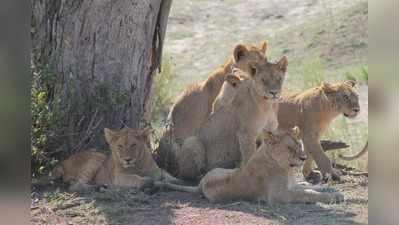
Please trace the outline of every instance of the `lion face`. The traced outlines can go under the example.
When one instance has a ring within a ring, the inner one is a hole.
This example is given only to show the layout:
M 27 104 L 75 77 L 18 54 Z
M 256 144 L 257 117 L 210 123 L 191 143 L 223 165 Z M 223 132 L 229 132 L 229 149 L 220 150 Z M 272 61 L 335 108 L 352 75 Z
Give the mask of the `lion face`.
M 257 93 L 267 99 L 273 100 L 277 100 L 279 99 L 283 81 L 288 64 L 287 58 L 283 57 L 278 63 L 269 63 L 266 58 L 265 54 L 267 47 L 266 41 L 259 48 L 251 46 L 237 45 L 234 51 L 234 67 L 250 75 L 253 80 L 256 87 Z
M 105 128 L 104 131 L 106 140 L 110 147 L 114 160 L 118 161 L 123 168 L 130 168 L 139 166 L 140 160 L 142 155 L 144 151 L 147 151 L 148 145 L 148 141 L 149 129 L 138 129 L 124 128 L 118 131 L 113 131 L 109 129 Z
M 274 147 L 269 150 L 272 158 L 283 168 L 298 167 L 302 166 L 307 158 L 307 156 L 304 150 L 302 142 L 300 138 L 300 131 L 298 127 L 294 127 L 294 128 L 288 131 L 284 131 L 278 130 L 275 134 L 271 134 L 265 138 L 264 142 Z
M 324 83 L 323 86 L 324 89 L 327 94 L 333 95 L 334 98 L 338 108 L 343 114 L 344 116 L 348 118 L 352 118 L 356 117 L 359 113 L 360 111 L 359 96 L 356 90 L 355 91 L 356 82 L 351 80 L 340 83 L 332 84 Z
M 233 68 L 231 75 L 226 75 L 226 81 L 230 83 L 234 87 L 238 87 L 241 82 L 245 81 L 252 90 L 259 96 L 267 100 L 273 101 L 277 101 L 279 100 L 287 66 L 287 60 L 285 56 L 277 63 L 270 63 L 266 62 L 260 63 L 252 63 L 251 72 L 246 72 L 238 68 Z
M 252 64 L 252 68 L 250 73 L 255 83 L 256 89 L 258 94 L 262 96 L 266 99 L 273 100 L 278 100 L 280 97 L 281 90 L 288 64 L 287 58 L 285 56 L 280 59 L 280 61 L 276 63 L 271 63 L 267 62 L 260 64 L 261 63 L 256 64 L 256 63 Z

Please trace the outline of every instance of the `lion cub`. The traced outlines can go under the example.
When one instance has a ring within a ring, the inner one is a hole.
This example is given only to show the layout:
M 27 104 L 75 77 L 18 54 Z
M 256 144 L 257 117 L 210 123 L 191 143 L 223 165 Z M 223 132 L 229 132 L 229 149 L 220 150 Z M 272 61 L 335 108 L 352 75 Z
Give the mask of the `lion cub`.
M 346 81 L 333 83 L 324 83 L 317 87 L 300 92 L 295 92 L 283 91 L 279 105 L 278 120 L 279 128 L 284 129 L 289 129 L 295 126 L 299 126 L 302 131 L 302 137 L 304 144 L 304 148 L 308 155 L 308 159 L 303 168 L 303 175 L 308 180 L 317 183 L 321 178 L 321 174 L 316 171 L 312 171 L 312 159 L 314 159 L 318 167 L 323 175 L 332 175 L 333 180 L 339 180 L 340 176 L 338 172 L 332 168 L 330 160 L 323 150 L 320 144 L 320 139 L 328 127 L 332 120 L 340 115 L 342 115 L 348 118 L 353 118 L 357 116 L 360 110 L 359 101 L 359 96 L 355 88 L 357 82 L 350 80 Z
M 149 129 L 138 129 L 124 128 L 118 131 L 114 131 L 104 128 L 105 138 L 111 149 L 111 155 L 108 156 L 103 153 L 94 150 L 84 151 L 74 154 L 59 164 L 50 175 L 52 179 L 62 178 L 64 182 L 70 184 L 70 190 L 75 191 L 82 191 L 94 186 L 90 184 L 140 188 L 152 184 L 154 178 L 156 180 L 164 179 L 173 183 L 180 181 L 159 168 L 153 159 L 150 153 L 149 138 Z
M 186 179 L 194 179 L 214 168 L 234 168 L 238 162 L 246 163 L 250 157 L 256 150 L 255 139 L 258 134 L 269 124 L 273 125 L 272 130 L 277 126 L 277 115 L 278 98 L 284 78 L 287 65 L 287 60 L 284 56 L 278 63 L 266 63 L 257 67 L 263 67 L 262 71 L 269 71 L 265 74 L 258 74 L 255 69 L 251 75 L 239 69 L 235 69 L 232 74 L 228 75 L 225 82 L 228 82 L 236 91 L 230 102 L 209 116 L 207 120 L 202 125 L 196 135 L 185 139 L 181 147 L 176 150 L 176 158 L 179 175 Z
M 247 163 L 240 168 L 232 169 L 228 169 L 216 168 L 208 172 L 201 180 L 199 186 L 193 187 L 176 185 L 165 182 L 155 182 L 156 186 L 166 187 L 175 190 L 193 193 L 201 193 L 211 202 L 220 202 L 242 200 L 275 202 L 288 203 L 312 203 L 316 202 L 331 203 L 343 201 L 343 196 L 340 192 L 325 193 L 317 191 L 324 188 L 316 187 L 308 187 L 296 183 L 293 173 L 294 168 L 302 166 L 306 156 L 302 146 L 299 128 L 296 127 L 289 131 L 277 131 L 266 136 L 263 142 Z

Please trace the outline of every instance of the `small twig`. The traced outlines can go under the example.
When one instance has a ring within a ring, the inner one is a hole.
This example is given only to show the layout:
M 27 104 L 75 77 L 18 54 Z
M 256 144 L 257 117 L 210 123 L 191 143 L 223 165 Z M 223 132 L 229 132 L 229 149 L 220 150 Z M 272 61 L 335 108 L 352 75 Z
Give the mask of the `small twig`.
M 367 176 L 368 178 L 368 172 L 347 172 L 347 175 L 356 176 Z
M 344 142 L 340 141 L 322 140 L 321 139 L 320 143 L 324 151 L 340 150 L 346 148 L 351 147 L 348 145 Z
M 235 202 L 233 203 L 222 205 L 219 207 L 218 206 L 219 209 L 226 208 L 238 205 L 242 203 L 243 202 Z
M 261 212 L 272 215 L 273 216 L 275 216 L 279 218 L 284 221 L 285 221 L 289 220 L 284 216 L 275 212 L 264 210 L 266 209 L 259 209 Z

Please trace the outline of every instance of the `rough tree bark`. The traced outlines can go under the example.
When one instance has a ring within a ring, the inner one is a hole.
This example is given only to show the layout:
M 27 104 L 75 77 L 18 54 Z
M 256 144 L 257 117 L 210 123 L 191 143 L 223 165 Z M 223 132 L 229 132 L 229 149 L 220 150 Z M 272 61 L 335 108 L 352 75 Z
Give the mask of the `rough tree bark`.
M 59 99 L 64 124 L 65 134 L 70 134 L 65 141 L 68 147 L 75 150 L 91 147 L 104 147 L 104 141 L 102 131 L 104 127 L 119 128 L 126 125 L 135 128 L 141 127 L 148 123 L 151 105 L 150 100 L 154 71 L 160 68 L 160 61 L 162 53 L 162 45 L 166 28 L 167 20 L 172 0 L 31 0 L 32 8 L 32 60 L 34 64 L 47 65 L 56 75 L 57 84 L 54 89 L 53 97 Z

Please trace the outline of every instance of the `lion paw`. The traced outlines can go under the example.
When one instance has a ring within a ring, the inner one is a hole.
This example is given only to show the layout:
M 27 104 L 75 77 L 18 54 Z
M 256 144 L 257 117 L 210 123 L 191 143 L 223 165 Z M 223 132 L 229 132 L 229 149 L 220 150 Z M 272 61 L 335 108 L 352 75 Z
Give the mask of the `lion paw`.
M 340 182 L 342 181 L 341 179 L 341 175 L 342 175 L 340 171 L 335 169 L 333 169 L 332 173 L 326 173 L 323 177 L 323 181 L 327 183 L 330 180 L 332 180 L 336 182 Z
M 344 195 L 342 193 L 338 192 L 334 193 L 332 193 L 334 202 L 336 203 L 340 203 L 344 201 Z
M 306 181 L 312 184 L 317 184 L 321 182 L 323 177 L 320 171 L 314 170 L 312 170 L 306 178 L 305 176 Z
M 151 178 L 145 177 L 144 179 L 143 177 L 142 183 L 143 184 L 141 184 L 139 189 L 142 190 L 147 189 L 151 188 L 149 189 L 153 188 L 154 184 L 154 180 Z

